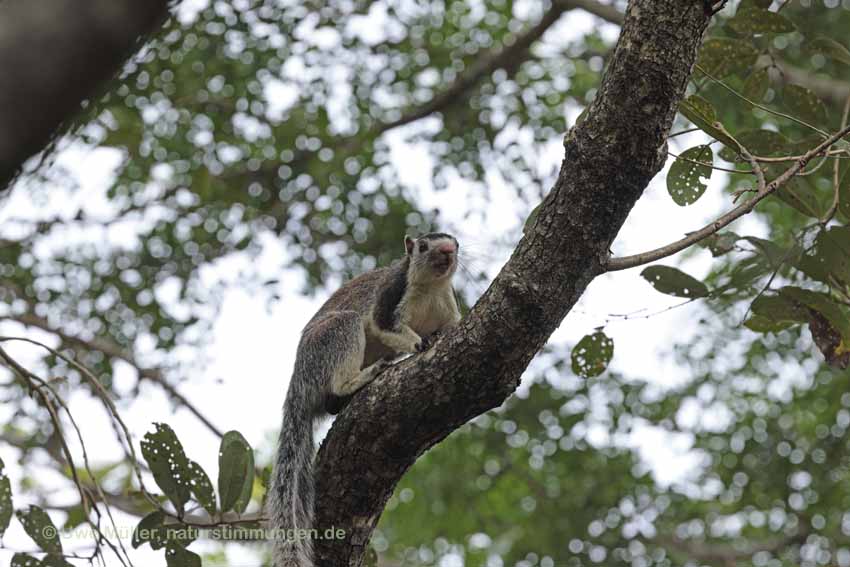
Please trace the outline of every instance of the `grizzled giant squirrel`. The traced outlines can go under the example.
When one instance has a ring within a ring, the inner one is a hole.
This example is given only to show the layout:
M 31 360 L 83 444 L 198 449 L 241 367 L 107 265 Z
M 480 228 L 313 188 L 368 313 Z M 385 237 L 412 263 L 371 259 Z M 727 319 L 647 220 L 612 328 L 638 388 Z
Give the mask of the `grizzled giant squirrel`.
M 294 370 L 284 405 L 278 452 L 267 502 L 271 527 L 277 531 L 274 543 L 274 567 L 313 567 L 312 540 L 281 535 L 310 533 L 314 516 L 313 439 L 314 422 L 327 414 L 336 414 L 352 394 L 370 382 L 388 366 L 392 357 L 425 350 L 434 334 L 461 320 L 451 281 L 457 267 L 458 242 L 453 236 L 442 233 L 430 233 L 415 239 L 405 236 L 405 256 L 388 267 L 374 269 L 355 278 L 338 289 L 316 313 L 303 330 L 297 350 Z

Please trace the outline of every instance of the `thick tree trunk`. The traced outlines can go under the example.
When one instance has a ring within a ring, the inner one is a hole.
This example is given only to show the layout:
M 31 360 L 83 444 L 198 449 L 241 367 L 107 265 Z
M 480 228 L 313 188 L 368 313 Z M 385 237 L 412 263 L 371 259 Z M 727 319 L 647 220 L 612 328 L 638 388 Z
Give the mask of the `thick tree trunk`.
M 320 535 L 331 526 L 344 531 L 344 538 L 316 541 L 316 564 L 324 566 L 358 566 L 381 513 L 398 480 L 417 457 L 468 420 L 501 404 L 515 389 L 525 368 L 600 270 L 612 242 L 639 196 L 666 159 L 666 139 L 687 83 L 702 35 L 711 17 L 711 3 L 703 0 L 632 0 L 629 5 L 619 41 L 596 98 L 583 121 L 565 138 L 565 156 L 557 183 L 546 198 L 534 222 L 495 281 L 457 329 L 441 339 L 431 350 L 397 365 L 359 393 L 337 419 L 317 457 L 317 498 L 316 525 Z
M 4 189 L 26 159 L 42 150 L 65 122 L 77 113 L 83 100 L 96 94 L 99 88 L 118 71 L 137 43 L 138 38 L 157 29 L 167 15 L 168 0 L 2 0 L 0 4 L 0 71 L 2 78 L 0 89 L 0 193 Z

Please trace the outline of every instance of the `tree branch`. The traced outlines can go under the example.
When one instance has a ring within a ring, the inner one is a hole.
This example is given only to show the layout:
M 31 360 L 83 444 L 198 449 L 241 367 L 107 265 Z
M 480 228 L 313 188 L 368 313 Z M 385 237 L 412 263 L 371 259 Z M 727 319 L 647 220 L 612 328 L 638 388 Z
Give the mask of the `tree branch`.
M 609 247 L 637 199 L 666 160 L 666 140 L 685 89 L 708 18 L 702 0 L 632 0 L 621 35 L 597 95 L 582 122 L 565 138 L 565 158 L 556 184 L 548 194 L 513 255 L 494 282 L 457 329 L 442 336 L 431 350 L 399 363 L 355 395 L 348 407 L 338 416 L 317 457 L 317 498 L 315 527 L 320 530 L 332 526 L 345 531 L 345 538 L 315 541 L 318 565 L 358 566 L 378 518 L 400 477 L 419 455 L 473 417 L 500 405 L 515 389 L 525 368 L 595 276 L 602 272 Z
M 622 12 L 612 5 L 606 4 L 592 0 L 561 0 L 561 3 L 573 8 L 578 8 L 598 17 L 612 24 L 621 25 L 624 23 L 625 17 Z
M 764 186 L 763 175 L 759 181 L 759 189 L 756 195 L 724 214 L 713 222 L 677 241 L 650 251 L 623 257 L 610 259 L 605 266 L 606 271 L 614 271 L 627 269 L 651 262 L 673 255 L 714 234 L 742 216 L 752 211 L 759 202 L 770 195 L 777 189 L 782 186 L 803 169 L 810 159 L 818 155 L 850 132 L 850 126 L 846 126 L 807 152 L 789 168 L 778 177 Z M 749 159 L 755 168 L 757 164 L 755 159 Z
M 0 192 L 19 171 L 24 161 L 44 148 L 52 138 L 80 109 L 81 102 L 92 95 L 120 69 L 125 60 L 137 45 L 139 38 L 157 29 L 167 15 L 168 0 L 133 1 L 129 0 L 52 0 L 34 3 L 27 0 L 5 0 L 0 3 L 0 66 L 3 70 L 3 87 L 0 91 Z

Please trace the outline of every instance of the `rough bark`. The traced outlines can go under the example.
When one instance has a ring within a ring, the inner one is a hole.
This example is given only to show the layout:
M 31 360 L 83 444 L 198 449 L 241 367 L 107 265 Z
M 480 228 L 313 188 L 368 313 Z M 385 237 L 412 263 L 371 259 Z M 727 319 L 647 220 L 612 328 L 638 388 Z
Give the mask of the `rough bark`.
M 684 90 L 704 31 L 710 18 L 710 2 L 699 0 L 631 0 L 615 52 L 586 118 L 565 138 L 565 156 L 558 179 L 508 263 L 459 328 L 443 337 L 430 351 L 398 364 L 356 395 L 330 431 L 317 457 L 317 498 L 316 525 L 320 535 L 331 526 L 344 531 L 346 537 L 316 541 L 317 565 L 360 566 L 369 538 L 396 483 L 416 458 L 469 419 L 501 404 L 517 387 L 521 374 L 601 268 L 611 244 L 637 199 L 665 161 L 667 136 Z
M 24 161 L 44 148 L 63 124 L 76 114 L 83 100 L 96 94 L 101 86 L 116 73 L 137 43 L 138 38 L 155 30 L 167 15 L 168 0 L 53 0 L 43 1 L 21 0 L 5 0 L 0 3 L 0 69 L 3 75 L 0 91 L 0 192 L 4 189 L 19 170 Z

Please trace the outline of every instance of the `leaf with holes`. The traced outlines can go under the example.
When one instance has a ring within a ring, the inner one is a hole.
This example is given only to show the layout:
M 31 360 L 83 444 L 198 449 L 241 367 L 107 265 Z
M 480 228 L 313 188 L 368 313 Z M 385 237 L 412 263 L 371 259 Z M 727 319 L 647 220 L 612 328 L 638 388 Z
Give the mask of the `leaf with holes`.
M 190 460 L 188 464 L 189 468 L 189 481 L 192 493 L 199 504 L 211 515 L 215 514 L 216 508 L 216 499 L 214 489 L 209 477 L 199 464 Z
M 200 556 L 178 545 L 169 542 L 165 552 L 166 563 L 167 567 L 201 567 L 202 564 Z
M 62 553 L 62 547 L 58 531 L 47 513 L 39 507 L 35 506 L 30 506 L 27 511 L 20 510 L 16 512 L 16 516 L 22 525 L 24 530 L 39 547 L 41 549 L 47 552 Z
M 571 362 L 572 370 L 575 374 L 584 378 L 590 378 L 601 374 L 607 367 L 613 356 L 614 344 L 612 340 L 600 330 L 582 338 L 574 347 L 571 354 Z
M 662 293 L 679 297 L 688 298 L 699 298 L 709 295 L 709 291 L 706 285 L 687 274 L 673 267 L 659 265 L 655 265 L 647 268 L 641 272 L 641 276 L 651 283 L 656 290 Z
M 830 38 L 821 36 L 808 43 L 808 47 L 812 51 L 820 53 L 833 60 L 850 65 L 850 50 L 840 43 Z
M 750 74 L 745 81 L 742 90 L 742 95 L 751 101 L 757 103 L 763 102 L 770 84 L 770 78 L 767 68 L 763 68 Z
M 40 567 L 75 567 L 67 561 L 65 559 L 63 556 L 55 554 L 48 554 L 41 560 Z
M 221 511 L 223 512 L 233 509 L 241 513 L 247 505 L 245 495 L 247 491 L 249 501 L 251 490 L 253 486 L 253 454 L 250 446 L 241 434 L 236 431 L 229 431 L 223 437 L 220 445 L 219 458 L 219 470 L 218 485 Z
M 12 557 L 9 567 L 41 567 L 41 561 L 38 559 L 27 554 L 21 553 L 15 553 Z
M 720 141 L 726 145 L 734 146 L 735 144 L 733 140 L 719 128 L 715 109 L 708 101 L 696 95 L 692 95 L 680 103 L 678 111 L 696 126 L 712 137 Z
M 155 423 L 156 431 L 146 433 L 141 443 L 142 453 L 149 466 L 158 486 L 174 505 L 180 516 L 183 512 L 184 507 L 191 495 L 191 488 L 189 480 L 191 476 L 188 462 L 182 446 L 175 433 L 167 424 Z
M 787 18 L 781 14 L 763 9 L 753 6 L 743 6 L 738 9 L 735 15 L 727 24 L 734 31 L 741 35 L 775 34 L 793 32 L 796 28 L 793 23 Z
M 822 125 L 827 121 L 827 110 L 825 105 L 814 92 L 802 86 L 793 84 L 789 84 L 784 87 L 783 92 L 783 102 L 785 106 L 795 117 L 807 122 Z
M 133 548 L 138 548 L 145 543 L 149 543 L 154 550 L 159 549 L 166 545 L 163 526 L 166 516 L 162 511 L 156 510 L 143 517 L 137 525 L 132 536 L 131 544 Z
M 758 56 L 759 52 L 751 43 L 737 39 L 725 38 L 713 38 L 704 42 L 699 54 L 698 62 L 701 68 L 713 76 L 721 79 L 727 76 L 747 70 L 753 66 Z
M 713 153 L 710 147 L 706 145 L 701 145 L 689 149 L 684 152 L 674 161 L 667 175 L 667 186 L 668 192 L 675 203 L 680 206 L 686 206 L 694 203 L 700 198 L 707 188 L 707 183 L 712 173 Z
M 13 514 L 13 507 L 10 480 L 4 472 L 4 463 L 0 458 L 0 537 L 1 539 L 9 525 Z

